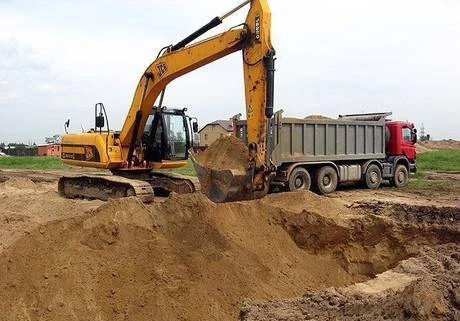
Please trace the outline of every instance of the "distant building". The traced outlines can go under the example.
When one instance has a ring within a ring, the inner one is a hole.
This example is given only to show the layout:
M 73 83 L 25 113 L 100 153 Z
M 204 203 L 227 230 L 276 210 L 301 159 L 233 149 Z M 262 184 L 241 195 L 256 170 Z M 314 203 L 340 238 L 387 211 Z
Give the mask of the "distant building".
M 8 155 L 11 156 L 18 156 L 16 157 L 25 156 L 36 156 L 37 154 L 38 149 L 36 145 L 14 144 L 8 144 L 8 145 L 4 147 L 3 152 Z
M 199 131 L 200 137 L 200 144 L 203 146 L 208 146 L 212 144 L 216 140 L 221 137 L 228 136 L 232 135 L 233 129 L 232 122 L 229 120 L 217 120 L 206 125 Z
M 45 145 L 38 145 L 38 155 L 41 156 L 59 156 L 61 155 L 60 144 L 47 144 Z

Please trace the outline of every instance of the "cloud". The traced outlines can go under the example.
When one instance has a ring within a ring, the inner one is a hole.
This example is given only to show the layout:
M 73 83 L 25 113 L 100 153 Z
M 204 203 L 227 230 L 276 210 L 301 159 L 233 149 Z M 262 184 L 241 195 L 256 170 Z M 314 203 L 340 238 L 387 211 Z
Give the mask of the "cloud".
M 53 110 L 56 110 L 56 98 L 63 94 L 61 86 L 70 84 L 67 80 L 53 70 L 51 61 L 39 54 L 29 46 L 21 43 L 14 39 L 0 39 L 0 98 L 1 124 L 2 130 L 0 141 L 33 141 L 40 142 L 49 132 L 50 128 L 56 127 L 53 123 Z
M 8 72 L 22 71 L 25 69 L 33 71 L 31 72 L 40 71 L 45 71 L 49 69 L 48 63 L 42 58 L 38 57 L 30 47 L 26 46 L 21 46 L 18 41 L 11 39 L 8 40 L 0 39 L 0 71 L 2 75 Z
M 325 114 L 331 116 L 351 112 L 393 110 L 395 118 L 412 120 L 419 125 L 423 122 L 435 138 L 460 137 L 458 124 L 460 95 L 460 69 L 458 61 L 460 54 L 460 23 L 457 16 L 460 2 L 453 0 L 395 0 L 379 1 L 357 0 L 291 1 L 271 0 L 273 23 L 273 42 L 277 51 L 275 103 L 288 115 L 302 117 L 309 114 Z M 164 45 L 177 42 L 211 19 L 238 4 L 239 0 L 153 1 L 104 0 L 75 2 L 46 0 L 31 2 L 0 0 L 0 101 L 2 136 L 0 140 L 35 140 L 61 132 L 64 119 L 71 118 L 76 130 L 92 123 L 92 106 L 101 100 L 107 105 L 112 126 L 121 128 L 140 76 Z M 244 110 L 243 80 L 241 54 L 234 54 L 176 80 L 168 86 L 165 103 L 171 107 L 189 107 L 189 112 L 199 118 L 201 124 L 217 119 L 224 119 Z M 245 15 L 244 11 L 206 35 L 222 32 L 242 21 Z M 17 126 L 18 118 L 24 126 Z
M 60 78 L 53 73 L 49 62 L 43 57 L 39 55 L 29 46 L 20 44 L 17 40 L 8 40 L 0 39 L 0 106 L 14 106 L 18 109 L 27 108 L 28 104 L 36 99 L 47 98 L 40 95 L 44 88 L 56 87 L 55 83 Z

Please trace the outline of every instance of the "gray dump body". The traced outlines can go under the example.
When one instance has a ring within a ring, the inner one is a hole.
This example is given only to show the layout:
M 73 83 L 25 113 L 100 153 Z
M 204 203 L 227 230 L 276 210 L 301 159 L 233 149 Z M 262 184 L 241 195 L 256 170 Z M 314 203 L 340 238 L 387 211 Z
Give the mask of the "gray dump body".
M 338 120 L 330 119 L 307 119 L 283 118 L 279 111 L 270 122 L 269 130 L 272 134 L 273 140 L 268 147 L 268 151 L 274 164 L 278 166 L 291 163 L 305 163 L 330 161 L 337 162 L 343 162 L 364 161 L 374 159 L 385 160 L 385 120 L 375 121 Z M 246 121 L 237 121 L 237 137 L 246 138 Z

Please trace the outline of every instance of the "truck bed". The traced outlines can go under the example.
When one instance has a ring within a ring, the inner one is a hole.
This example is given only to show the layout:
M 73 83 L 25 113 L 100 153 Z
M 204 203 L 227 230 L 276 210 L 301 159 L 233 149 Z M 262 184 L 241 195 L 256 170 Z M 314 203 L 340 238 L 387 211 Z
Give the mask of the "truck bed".
M 385 159 L 385 121 L 363 121 L 324 119 L 302 119 L 282 117 L 282 112 L 278 112 L 270 122 L 269 130 L 272 134 L 273 140 L 268 147 L 268 152 L 271 153 L 273 163 L 277 166 L 289 163 L 337 161 L 349 161 L 377 159 Z M 237 137 L 246 137 L 246 121 L 242 120 L 237 123 Z

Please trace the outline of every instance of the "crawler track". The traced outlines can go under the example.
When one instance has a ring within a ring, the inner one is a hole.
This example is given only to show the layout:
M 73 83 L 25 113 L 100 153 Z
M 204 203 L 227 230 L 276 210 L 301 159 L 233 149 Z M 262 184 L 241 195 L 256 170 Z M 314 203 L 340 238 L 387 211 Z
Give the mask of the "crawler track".
M 151 202 L 154 195 L 166 196 L 173 192 L 179 194 L 184 194 L 193 193 L 200 190 L 200 185 L 197 178 L 190 177 L 177 174 L 152 172 L 138 177 L 132 176 L 125 177 L 118 175 L 92 175 L 64 176 L 59 179 L 58 188 L 60 194 L 65 197 L 70 198 L 77 198 L 106 200 L 134 196 L 140 197 L 145 202 Z
M 154 194 L 152 186 L 147 182 L 141 180 L 137 180 L 116 176 L 107 176 L 83 175 L 81 176 L 64 176 L 59 179 L 58 188 L 60 194 L 65 197 L 70 198 L 79 198 L 107 200 L 111 198 L 119 198 L 133 196 L 137 196 L 141 198 L 145 201 L 152 199 Z

